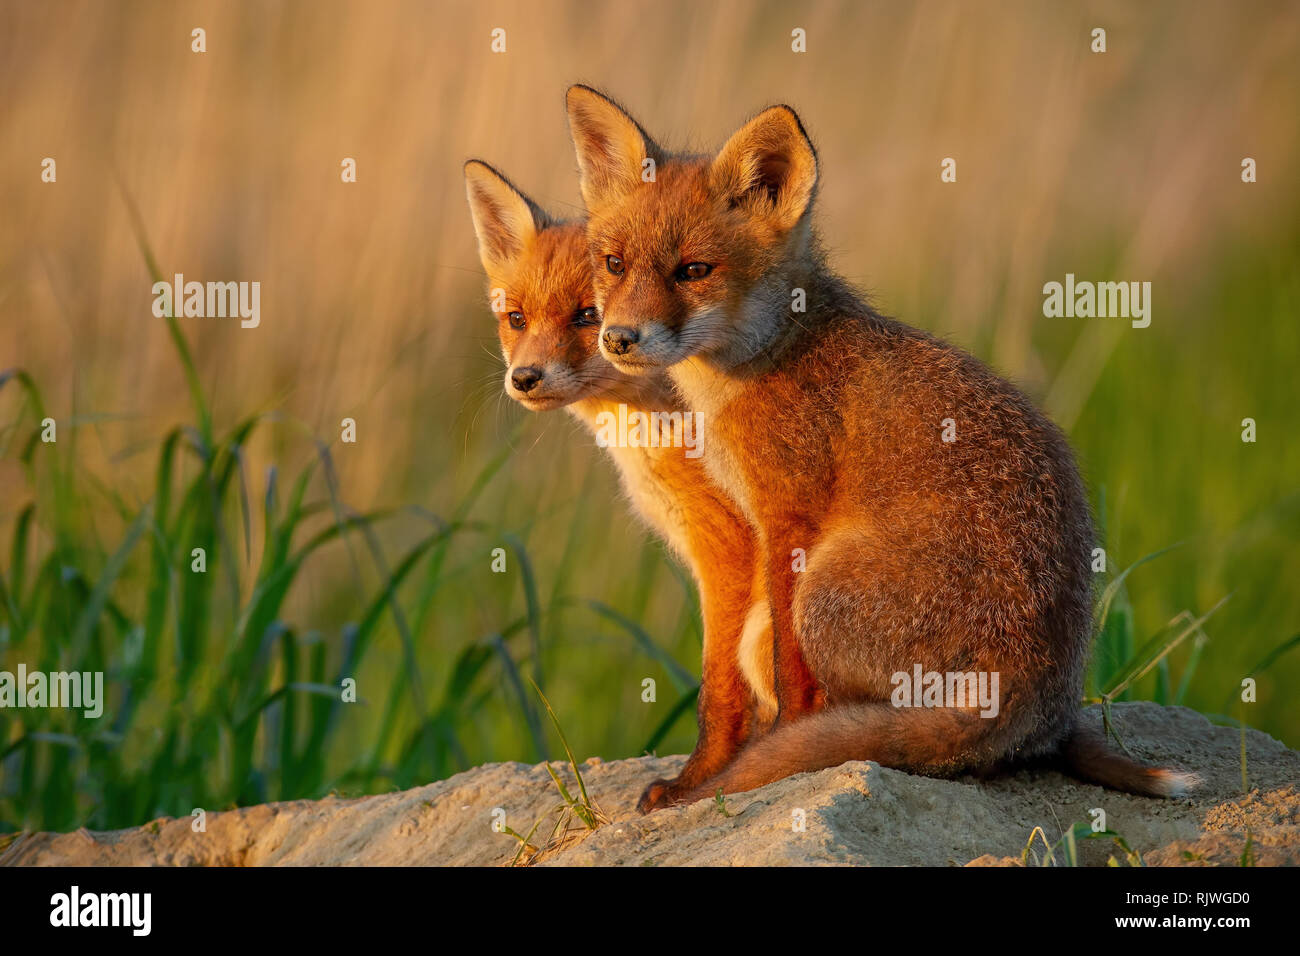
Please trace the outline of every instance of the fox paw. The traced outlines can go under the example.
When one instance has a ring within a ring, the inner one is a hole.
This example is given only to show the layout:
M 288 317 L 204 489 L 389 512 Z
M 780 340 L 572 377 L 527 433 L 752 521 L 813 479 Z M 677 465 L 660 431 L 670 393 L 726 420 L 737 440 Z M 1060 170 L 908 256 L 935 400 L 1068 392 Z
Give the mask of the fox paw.
M 674 780 L 658 779 L 649 784 L 638 801 L 637 807 L 638 813 L 645 814 L 679 803 L 684 794 Z

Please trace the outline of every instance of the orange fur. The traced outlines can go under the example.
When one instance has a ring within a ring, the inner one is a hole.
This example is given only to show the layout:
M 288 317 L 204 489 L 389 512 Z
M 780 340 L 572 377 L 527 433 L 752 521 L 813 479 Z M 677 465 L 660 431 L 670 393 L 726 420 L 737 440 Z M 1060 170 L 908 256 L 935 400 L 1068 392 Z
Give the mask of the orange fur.
M 664 376 L 633 377 L 615 370 L 600 354 L 597 343 L 599 325 L 582 317 L 595 304 L 583 224 L 554 222 L 491 167 L 473 160 L 466 165 L 467 189 L 490 289 L 503 292 L 497 331 L 507 365 L 505 387 L 512 397 L 534 410 L 563 407 L 594 431 L 598 414 L 626 405 L 629 412 L 682 411 L 682 407 Z M 682 447 L 609 447 L 627 495 L 642 518 L 665 539 L 692 572 L 699 587 L 704 628 L 703 676 L 698 711 L 701 737 L 679 778 L 651 783 L 641 803 L 646 810 L 675 799 L 723 769 L 765 715 L 763 701 L 770 699 L 770 666 L 765 674 L 761 662 L 743 671 L 739 661 L 741 635 L 751 608 L 760 621 L 767 613 L 760 579 L 754 577 L 754 545 L 749 527 L 733 503 L 709 481 L 700 459 L 687 457 Z M 515 385 L 515 374 L 529 368 L 526 392 Z
M 776 729 L 751 743 L 727 769 L 683 798 L 751 788 L 792 773 L 863 758 L 926 774 L 984 771 L 1013 761 L 1066 754 L 1076 772 L 1142 793 L 1167 793 L 1168 771 L 1149 770 L 1098 747 L 1088 731 L 1075 728 L 1090 632 L 1092 523 L 1082 481 L 1065 437 L 1019 391 L 961 350 L 874 312 L 826 267 L 810 224 L 818 174 L 816 155 L 796 114 L 786 106 L 768 108 L 744 126 L 712 157 L 667 154 L 615 103 L 586 87 L 573 87 L 567 100 L 589 216 L 587 231 L 603 325 L 601 347 L 614 365 L 635 376 L 668 373 L 686 403 L 712 422 L 704 456 L 710 476 L 735 500 L 756 531 L 773 624 L 773 664 L 779 710 Z M 896 676 L 920 664 L 926 671 L 999 673 L 1001 698 L 996 716 L 979 716 L 977 708 L 903 709 L 890 702 Z M 628 175 L 653 158 L 653 182 Z M 956 428 L 956 442 L 942 439 L 948 421 Z

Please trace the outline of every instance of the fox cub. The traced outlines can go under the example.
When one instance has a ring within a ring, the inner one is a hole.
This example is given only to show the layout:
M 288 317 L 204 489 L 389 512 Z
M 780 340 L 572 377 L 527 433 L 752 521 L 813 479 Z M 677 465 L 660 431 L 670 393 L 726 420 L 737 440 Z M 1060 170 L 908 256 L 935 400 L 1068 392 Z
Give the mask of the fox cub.
M 1079 709 L 1092 614 L 1091 553 L 1095 537 L 1083 485 L 1065 437 L 1019 391 L 963 351 L 876 313 L 827 267 L 811 227 L 811 213 L 818 182 L 818 159 L 797 115 L 786 106 L 768 108 L 742 127 L 712 156 L 675 155 L 662 150 L 622 108 L 593 89 L 575 85 L 566 98 L 585 204 L 596 302 L 603 318 L 599 347 L 615 368 L 631 376 L 668 374 L 687 408 L 704 413 L 708 431 L 703 462 L 753 528 L 771 614 L 777 719 L 769 733 L 755 737 L 719 774 L 668 802 L 750 789 L 791 774 L 860 759 L 933 776 L 986 771 L 1025 759 L 1060 757 L 1076 775 L 1104 785 L 1147 795 L 1180 795 L 1194 776 L 1144 766 L 1109 750 L 1099 724 L 1084 724 Z M 1000 690 L 992 708 L 959 693 L 974 674 Z
M 602 356 L 597 345 L 600 328 L 583 224 L 554 221 L 491 166 L 473 159 L 465 165 L 467 195 L 498 322 L 497 331 L 506 364 L 505 391 L 523 406 L 535 411 L 564 407 L 594 433 L 611 420 L 677 414 L 655 422 L 680 423 L 684 408 L 663 375 L 632 376 L 618 370 Z M 761 577 L 755 579 L 754 545 L 748 524 L 728 497 L 708 481 L 702 462 L 666 432 L 656 444 L 621 448 L 616 441 L 608 447 L 632 506 L 688 565 L 699 587 L 704 628 L 703 680 L 698 705 L 699 743 L 677 779 L 653 781 L 641 799 L 643 812 L 678 799 L 724 769 L 753 731 L 769 724 L 775 715 L 770 656 L 772 641 Z

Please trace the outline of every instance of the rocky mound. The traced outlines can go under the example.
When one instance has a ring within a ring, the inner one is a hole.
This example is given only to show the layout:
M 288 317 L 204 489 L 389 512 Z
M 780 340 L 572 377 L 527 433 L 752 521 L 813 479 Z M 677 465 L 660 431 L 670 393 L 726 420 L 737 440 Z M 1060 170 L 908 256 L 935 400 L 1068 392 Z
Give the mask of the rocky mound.
M 1135 797 L 1084 784 L 1047 769 L 988 779 L 928 780 L 861 761 L 787 779 L 755 791 L 639 817 L 634 804 L 647 781 L 676 772 L 684 757 L 587 762 L 579 768 L 596 814 L 592 830 L 565 804 L 545 765 L 491 764 L 412 790 L 355 799 L 301 800 L 207 814 L 205 832 L 194 832 L 191 818 L 165 819 L 122 831 L 22 834 L 0 852 L 0 865 L 498 865 L 515 861 L 546 865 L 995 865 L 1027 862 L 1065 864 L 1071 857 L 1061 838 L 1076 823 L 1091 823 L 1103 810 L 1105 826 L 1148 865 L 1279 865 L 1300 863 L 1300 754 L 1258 731 L 1245 732 L 1247 788 L 1242 785 L 1242 736 L 1239 730 L 1215 726 L 1192 710 L 1137 703 L 1115 706 L 1117 729 L 1135 757 L 1198 771 L 1204 782 L 1190 799 L 1171 801 Z M 1077 841 L 1077 863 L 1134 862 L 1123 845 L 1107 837 Z M 551 764 L 572 796 L 581 796 L 569 767 Z M 501 826 L 529 838 L 527 846 Z

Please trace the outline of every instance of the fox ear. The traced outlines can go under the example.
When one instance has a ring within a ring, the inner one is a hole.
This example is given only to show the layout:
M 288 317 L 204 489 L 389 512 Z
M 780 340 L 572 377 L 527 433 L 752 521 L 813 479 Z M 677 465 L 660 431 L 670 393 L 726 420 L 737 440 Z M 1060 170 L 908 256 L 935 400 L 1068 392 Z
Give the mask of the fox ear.
M 566 98 L 570 127 L 579 165 L 581 190 L 587 209 L 593 210 L 622 196 L 641 183 L 642 171 L 646 158 L 662 163 L 663 153 L 631 117 L 615 103 L 589 87 L 577 84 L 569 89 Z
M 489 272 L 513 262 L 549 222 L 544 212 L 490 165 L 477 160 L 469 160 L 464 167 L 468 199 L 479 246 L 480 260 Z
M 783 231 L 794 227 L 811 204 L 817 181 L 817 158 L 811 143 L 796 113 L 787 106 L 774 106 L 765 110 L 747 123 L 728 140 L 714 160 L 709 174 L 714 193 L 724 197 L 733 205 L 746 207 L 752 215 L 770 222 Z

